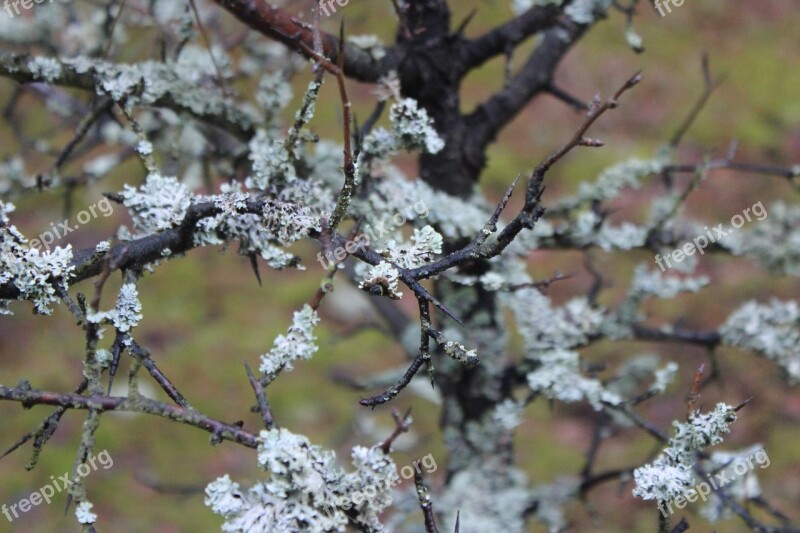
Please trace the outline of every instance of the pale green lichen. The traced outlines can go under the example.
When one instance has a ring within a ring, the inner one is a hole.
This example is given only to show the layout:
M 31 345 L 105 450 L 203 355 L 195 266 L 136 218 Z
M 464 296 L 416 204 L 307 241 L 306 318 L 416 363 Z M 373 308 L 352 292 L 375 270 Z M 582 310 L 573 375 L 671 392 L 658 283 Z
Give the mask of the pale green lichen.
M 393 240 L 389 241 L 384 249 L 377 249 L 376 251 L 401 268 L 412 269 L 433 261 L 436 255 L 441 254 L 443 241 L 442 236 L 429 225 L 424 227 L 420 230 L 415 228 L 410 243 L 398 243 Z
M 145 182 L 142 186 L 135 188 L 126 184 L 121 194 L 124 204 L 131 214 L 137 235 L 146 235 L 177 226 L 183 219 L 191 203 L 191 197 L 188 188 L 173 176 L 163 176 L 156 173 L 148 174 Z
M 702 462 L 704 471 L 709 473 L 709 479 L 712 475 L 718 480 L 726 480 L 724 490 L 727 497 L 733 499 L 743 505 L 750 500 L 754 500 L 762 497 L 762 490 L 757 476 L 754 471 L 756 464 L 760 468 L 767 468 L 771 462 L 762 445 L 756 444 L 748 448 L 734 452 L 718 451 L 713 452 L 709 459 Z M 708 497 L 708 503 L 700 509 L 700 514 L 712 523 L 732 518 L 734 514 L 730 507 L 719 495 L 716 491 L 711 491 Z M 699 478 L 697 482 L 708 482 Z
M 374 266 L 370 267 L 364 278 L 358 285 L 359 288 L 380 296 L 385 296 L 392 299 L 400 299 L 404 293 L 399 291 L 399 272 L 389 263 L 384 261 Z
M 760 304 L 754 301 L 747 302 L 731 314 L 719 330 L 723 342 L 728 345 L 756 351 L 768 359 L 773 361 L 784 371 L 787 381 L 792 384 L 800 383 L 800 309 L 797 302 L 773 300 L 766 304 Z
M 48 315 L 52 313 L 51 305 L 60 301 L 55 286 L 60 285 L 66 290 L 68 280 L 75 268 L 71 263 L 73 258 L 71 245 L 40 252 L 41 243 L 36 247 L 28 247 L 28 241 L 10 222 L 8 215 L 16 209 L 12 203 L 0 202 L 0 285 L 10 283 L 19 291 L 18 299 L 33 301 L 35 313 Z M 10 314 L 7 301 L 1 301 L 0 306 L 0 314 Z
M 569 403 L 574 402 L 587 401 L 596 410 L 601 410 L 606 406 L 613 406 L 622 403 L 623 399 L 617 394 L 605 388 L 603 384 L 598 379 L 584 377 L 581 372 L 578 353 L 564 350 L 555 350 L 543 353 L 537 358 L 540 367 L 527 375 L 527 383 L 531 390 L 544 395 L 545 397 Z
M 770 205 L 769 216 L 760 201 L 752 207 L 761 206 L 760 214 L 754 212 L 753 226 L 732 231 L 720 240 L 721 244 L 737 255 L 744 255 L 761 264 L 773 274 L 795 276 L 800 275 L 800 206 L 788 205 L 782 201 Z
M 209 484 L 206 489 L 205 504 L 226 520 L 221 529 L 227 532 L 265 531 L 284 533 L 306 530 L 325 532 L 343 532 L 348 522 L 347 511 L 361 527 L 373 531 L 383 531 L 379 518 L 381 512 L 392 503 L 391 488 L 398 478 L 396 464 L 378 447 L 367 448 L 358 446 L 352 449 L 353 472 L 347 473 L 335 465 L 335 453 L 310 444 L 307 438 L 282 428 L 261 432 L 258 453 L 258 464 L 271 475 L 269 479 L 244 490 L 226 475 Z
M 594 201 L 606 201 L 617 197 L 623 188 L 637 188 L 640 184 L 642 179 L 650 175 L 659 173 L 671 159 L 671 153 L 664 152 L 649 160 L 634 158 L 614 165 L 606 169 L 592 182 L 582 182 L 576 194 L 558 202 L 550 211 L 555 213 L 576 208 L 581 205 L 588 204 Z
M 294 313 L 293 322 L 289 328 L 286 335 L 279 335 L 275 340 L 273 348 L 267 353 L 261 356 L 261 362 L 260 371 L 269 376 L 273 377 L 283 370 L 291 371 L 296 360 L 309 360 L 318 349 L 313 331 L 319 320 L 317 313 L 307 303 L 301 310 Z
M 585 343 L 592 337 L 598 334 L 604 317 L 603 309 L 594 309 L 585 297 L 578 297 L 570 300 L 562 307 L 552 307 L 551 299 L 532 287 L 516 291 L 508 300 L 515 317 L 517 327 L 525 342 L 526 349 L 530 357 L 537 357 L 539 352 L 557 349 L 567 349 L 579 346 Z
M 685 423 L 674 421 L 675 435 L 669 440 L 668 445 L 654 462 L 638 468 L 633 472 L 636 486 L 633 490 L 633 495 L 647 500 L 670 501 L 685 495 L 692 488 L 694 479 L 692 468 L 696 461 L 698 452 L 724 441 L 722 436 L 730 431 L 730 426 L 736 419 L 736 414 L 732 407 L 723 403 L 718 403 L 713 411 L 708 413 L 692 412 L 689 417 L 689 421 Z

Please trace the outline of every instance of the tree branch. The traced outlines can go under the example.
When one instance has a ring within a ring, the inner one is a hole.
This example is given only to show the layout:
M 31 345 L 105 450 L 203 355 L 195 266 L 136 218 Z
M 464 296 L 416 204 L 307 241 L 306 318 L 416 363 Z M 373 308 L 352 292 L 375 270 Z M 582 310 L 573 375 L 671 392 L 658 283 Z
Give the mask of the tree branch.
M 202 429 L 212 434 L 218 440 L 229 440 L 251 448 L 256 448 L 258 444 L 258 437 L 236 426 L 213 419 L 193 410 L 166 404 L 142 397 L 117 397 L 97 395 L 89 396 L 35 390 L 24 384 L 15 388 L 0 386 L 0 400 L 16 401 L 26 408 L 36 405 L 51 405 L 69 409 L 89 410 L 97 412 L 115 411 L 122 412 L 132 412 L 155 415 Z
M 488 60 L 513 48 L 534 34 L 554 25 L 560 13 L 560 7 L 553 4 L 541 6 L 536 6 L 515 18 L 475 39 L 467 40 L 462 46 L 462 76 L 481 65 Z
M 254 125 L 250 117 L 244 113 L 237 107 L 224 100 L 219 93 L 195 85 L 193 89 L 195 98 L 191 102 L 218 100 L 222 103 L 222 108 L 213 112 L 208 108 L 199 110 L 188 102 L 183 94 L 174 93 L 168 90 L 148 105 L 167 108 L 182 113 L 186 113 L 202 121 L 219 127 L 243 140 L 249 139 L 254 134 Z M 30 66 L 31 55 L 0 52 L 0 77 L 5 77 L 23 84 L 32 83 L 46 83 L 59 86 L 76 88 L 95 93 L 98 87 L 97 74 L 93 67 L 81 72 L 73 65 L 61 63 L 58 74 L 45 76 L 42 72 L 33 71 Z M 122 71 L 130 66 L 105 62 L 101 63 L 110 70 Z M 145 87 L 141 86 L 135 95 L 141 93 Z M 43 59 L 53 59 L 37 55 Z
M 493 141 L 500 130 L 516 116 L 530 101 L 534 96 L 550 88 L 555 70 L 565 54 L 579 39 L 586 30 L 586 26 L 576 25 L 563 16 L 557 26 L 545 31 L 543 40 L 533 52 L 525 64 L 506 86 L 480 105 L 466 118 L 469 135 L 475 138 L 478 145 L 484 147 Z
M 273 7 L 265 0 L 214 0 L 217 4 L 225 9 L 246 25 L 270 38 L 282 43 L 291 49 L 311 59 L 314 48 L 314 38 L 313 31 L 296 23 L 295 18 L 283 9 Z M 365 82 L 375 82 L 395 67 L 399 56 L 398 51 L 390 47 L 386 49 L 386 55 L 380 60 L 376 60 L 366 51 L 350 43 L 345 42 L 343 48 L 344 57 L 343 66 L 345 75 L 354 79 Z M 338 62 L 340 46 L 339 39 L 327 33 L 320 32 L 323 54 L 334 63 Z

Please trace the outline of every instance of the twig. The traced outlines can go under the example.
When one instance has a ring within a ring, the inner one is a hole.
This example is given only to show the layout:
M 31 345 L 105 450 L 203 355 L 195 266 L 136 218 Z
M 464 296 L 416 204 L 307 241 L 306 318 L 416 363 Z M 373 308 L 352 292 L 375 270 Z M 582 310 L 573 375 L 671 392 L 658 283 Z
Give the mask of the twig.
M 28 470 L 32 469 L 38 461 L 38 457 L 41 450 L 44 445 L 54 433 L 58 426 L 60 420 L 67 410 L 67 407 L 59 407 L 33 430 L 22 437 L 13 445 L 0 455 L 0 459 L 11 453 L 27 442 L 30 438 L 35 437 L 33 444 L 33 457 L 26 466 Z M 88 380 L 85 377 L 74 391 L 75 394 L 82 394 L 88 387 Z
M 677 147 L 694 122 L 701 111 L 706 104 L 714 90 L 725 80 L 725 75 L 714 81 L 710 72 L 708 54 L 704 53 L 702 57 L 702 69 L 705 87 L 703 92 L 682 123 L 672 137 L 669 144 L 673 148 Z
M 423 354 L 419 354 L 414 359 L 409 367 L 398 382 L 385 391 L 375 396 L 368 398 L 361 399 L 359 402 L 362 406 L 373 407 L 389 402 L 401 392 L 411 381 L 425 362 L 425 358 Z
M 415 469 L 414 480 L 419 504 L 424 517 L 426 533 L 438 533 L 438 529 L 434 517 L 432 500 L 424 483 L 422 473 L 419 469 Z
M 67 409 L 90 410 L 101 412 L 115 411 L 148 414 L 165 418 L 201 429 L 210 433 L 218 439 L 232 441 L 251 448 L 256 448 L 258 444 L 257 436 L 238 427 L 206 416 L 194 410 L 166 404 L 146 398 L 115 397 L 103 395 L 83 396 L 76 394 L 61 393 L 32 389 L 29 385 L 12 388 L 0 385 L 0 400 L 16 401 L 27 407 L 38 405 L 54 405 Z
M 695 411 L 696 405 L 700 398 L 700 392 L 699 392 L 705 365 L 701 364 L 695 374 L 688 398 L 687 413 L 687 417 L 690 417 Z
M 262 419 L 267 430 L 270 430 L 274 425 L 274 420 L 264 389 L 255 377 L 246 361 L 244 363 L 245 368 L 250 384 L 254 391 L 257 401 L 257 411 L 262 414 Z
M 391 413 L 395 423 L 395 428 L 392 434 L 382 443 L 381 448 L 384 454 L 389 454 L 391 451 L 391 447 L 395 440 L 402 434 L 408 431 L 413 420 L 410 418 L 411 408 L 409 408 L 401 418 L 397 409 L 392 409 Z
M 169 397 L 178 405 L 184 408 L 192 408 L 191 404 L 186 399 L 177 389 L 175 385 L 158 368 L 155 362 L 150 356 L 149 352 L 131 339 L 130 352 L 148 371 Z

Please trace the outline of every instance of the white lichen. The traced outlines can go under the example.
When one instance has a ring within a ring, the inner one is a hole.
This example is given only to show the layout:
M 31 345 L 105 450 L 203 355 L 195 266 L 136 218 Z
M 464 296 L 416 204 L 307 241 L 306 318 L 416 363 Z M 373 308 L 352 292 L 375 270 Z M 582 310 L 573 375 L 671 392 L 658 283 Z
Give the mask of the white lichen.
M 383 261 L 377 265 L 371 267 L 363 279 L 359 284 L 359 288 L 380 296 L 384 296 L 396 300 L 401 298 L 403 293 L 399 291 L 399 282 L 398 284 L 399 272 L 390 263 Z
M 137 189 L 126 184 L 121 194 L 124 204 L 128 209 L 132 217 L 137 236 L 143 236 L 177 226 L 183 219 L 191 203 L 190 193 L 187 187 L 172 176 L 163 176 L 156 173 L 152 173 L 147 176 L 144 184 Z
M 597 379 L 584 377 L 581 372 L 579 355 L 575 352 L 563 350 L 555 350 L 541 354 L 538 358 L 540 367 L 527 375 L 527 383 L 531 390 L 541 394 L 548 398 L 570 403 L 575 402 L 587 401 L 596 410 L 601 410 L 606 406 L 613 406 L 622 403 L 623 399 L 617 394 L 605 388 L 602 382 Z
M 356 46 L 368 52 L 374 61 L 380 61 L 386 54 L 383 44 L 376 35 L 351 35 L 347 37 L 347 41 L 352 43 Z
M 364 138 L 364 152 L 376 157 L 383 157 L 400 150 L 420 150 L 430 153 L 438 153 L 444 146 L 444 141 L 435 130 L 433 121 L 428 115 L 426 110 L 418 105 L 417 101 L 411 98 L 404 98 L 391 105 L 389 116 L 393 130 L 389 131 L 382 128 L 377 128 Z
M 731 314 L 719 330 L 723 342 L 728 345 L 756 351 L 768 359 L 774 361 L 785 373 L 788 383 L 795 384 L 800 383 L 800 309 L 795 301 L 781 301 L 774 299 L 768 304 L 760 304 L 755 301 L 747 302 Z
M 0 202 L 0 284 L 12 283 L 19 292 L 18 299 L 32 301 L 35 313 L 48 315 L 52 313 L 51 305 L 59 301 L 56 289 L 57 284 L 67 289 L 69 278 L 74 269 L 71 244 L 64 247 L 57 247 L 51 250 L 40 251 L 41 243 L 31 248 L 27 240 L 10 221 L 8 214 L 14 211 L 15 207 L 10 203 Z M 7 301 L 0 303 L 0 314 L 10 314 Z
M 670 501 L 685 495 L 693 486 L 694 477 L 692 469 L 697 459 L 697 452 L 723 442 L 722 436 L 730 431 L 730 426 L 736 419 L 735 411 L 731 406 L 719 402 L 713 411 L 706 413 L 695 411 L 690 414 L 688 422 L 673 421 L 675 436 L 670 439 L 667 446 L 654 462 L 638 468 L 633 472 L 636 486 L 633 490 L 633 495 L 646 500 L 656 500 L 662 502 Z
M 737 255 L 744 255 L 758 262 L 773 274 L 795 276 L 800 275 L 800 207 L 778 202 L 770 206 L 769 214 L 760 202 L 753 206 L 761 205 L 760 213 L 753 212 L 752 226 L 732 231 L 720 240 L 721 244 Z
M 296 311 L 293 316 L 293 322 L 285 335 L 280 335 L 275 339 L 273 347 L 269 352 L 261 356 L 261 362 L 260 371 L 269 376 L 274 376 L 283 370 L 291 371 L 293 367 L 293 362 L 300 359 L 309 360 L 318 349 L 313 331 L 319 320 L 317 313 L 307 303 L 300 311 Z
M 598 334 L 604 318 L 604 311 L 593 307 L 586 297 L 577 297 L 570 300 L 563 306 L 554 308 L 549 297 L 533 288 L 525 288 L 516 291 L 508 298 L 509 304 L 514 314 L 518 329 L 524 340 L 526 349 L 529 355 L 536 358 L 538 352 L 556 349 L 567 349 L 583 345 L 592 337 Z
M 375 250 L 385 257 L 389 261 L 402 268 L 411 269 L 421 266 L 434 260 L 436 255 L 441 254 L 443 241 L 442 236 L 429 225 L 424 227 L 420 230 L 415 228 L 411 239 L 411 243 L 398 243 L 393 240 L 389 240 L 385 249 Z
M 75 511 L 75 515 L 79 524 L 93 524 L 97 519 L 97 515 L 91 511 L 93 504 L 90 502 L 85 500 L 80 502 L 76 506 Z
M 734 452 L 722 451 L 716 451 L 712 453 L 709 459 L 702 462 L 703 470 L 709 473 L 709 478 L 713 477 L 714 486 L 725 482 L 722 488 L 728 497 L 744 505 L 748 500 L 760 498 L 763 493 L 757 476 L 754 471 L 756 464 L 761 468 L 765 468 L 770 465 L 770 460 L 762 445 L 756 444 L 748 448 Z M 719 495 L 717 491 L 711 491 L 708 497 L 708 501 L 699 512 L 703 517 L 712 522 L 728 519 L 735 516 L 730 507 Z
M 635 158 L 616 164 L 602 171 L 594 181 L 582 182 L 578 189 L 577 193 L 559 202 L 550 211 L 554 213 L 570 209 L 596 201 L 606 201 L 617 197 L 623 188 L 637 188 L 640 184 L 642 179 L 650 175 L 659 173 L 670 160 L 670 154 L 666 152 L 648 160 Z M 585 0 L 582 4 L 591 3 L 593 0 Z
M 91 322 L 98 324 L 110 324 L 120 332 L 125 333 L 129 332 L 138 325 L 143 316 L 141 304 L 138 298 L 138 292 L 135 284 L 131 283 L 125 283 L 121 287 L 117 297 L 116 303 L 114 308 L 108 311 L 103 311 L 91 312 L 87 314 L 87 319 Z
M 378 515 L 391 503 L 391 488 L 398 478 L 395 463 L 377 447 L 367 448 L 356 446 L 352 452 L 352 462 L 356 470 L 348 473 L 335 465 L 335 454 L 310 443 L 306 437 L 294 434 L 283 428 L 261 431 L 258 452 L 258 464 L 271 475 L 269 479 L 244 490 L 226 475 L 207 485 L 205 503 L 212 511 L 226 518 L 221 530 L 229 532 L 266 531 L 286 533 L 304 530 L 325 532 L 344 531 L 348 521 L 345 511 L 355 514 L 357 523 L 373 531 L 383 531 Z

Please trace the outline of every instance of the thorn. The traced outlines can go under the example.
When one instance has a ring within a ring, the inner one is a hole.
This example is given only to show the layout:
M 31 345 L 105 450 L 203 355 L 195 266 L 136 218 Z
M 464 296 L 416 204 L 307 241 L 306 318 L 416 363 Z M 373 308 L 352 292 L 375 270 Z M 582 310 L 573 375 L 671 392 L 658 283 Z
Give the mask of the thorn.
M 455 314 L 447 308 L 444 304 L 440 302 L 431 295 L 431 300 L 434 305 L 442 311 L 448 316 L 459 324 L 460 326 L 465 327 L 464 322 Z
M 252 268 L 257 280 L 260 287 L 263 286 L 261 278 L 257 261 L 256 253 L 249 254 L 250 262 Z
M 9 448 L 0 456 L 0 460 L 5 457 L 17 449 L 30 439 L 34 433 L 30 432 L 25 435 Z
M 747 399 L 732 409 L 736 412 L 737 412 L 748 404 L 752 399 L 753 401 L 754 396 L 752 396 Z
M 473 19 L 477 12 L 477 8 L 473 8 L 467 16 L 463 20 L 459 25 L 454 35 L 463 35 L 464 32 L 467 26 Z
M 101 194 L 108 199 L 116 203 L 121 205 L 124 201 L 124 197 L 121 194 L 112 192 L 105 192 Z

